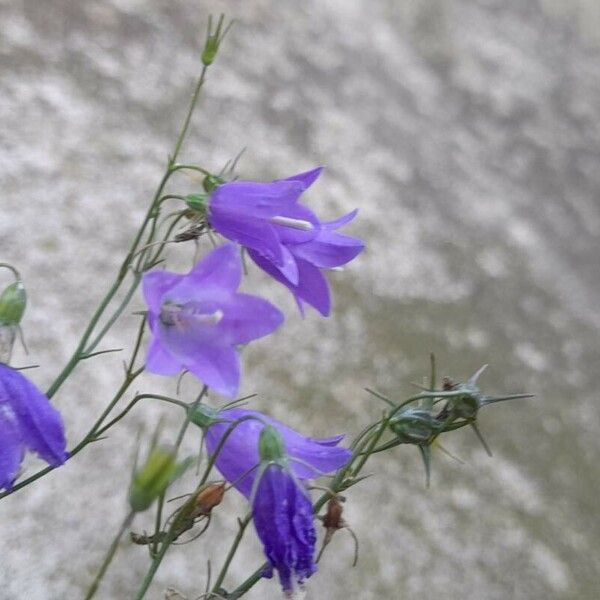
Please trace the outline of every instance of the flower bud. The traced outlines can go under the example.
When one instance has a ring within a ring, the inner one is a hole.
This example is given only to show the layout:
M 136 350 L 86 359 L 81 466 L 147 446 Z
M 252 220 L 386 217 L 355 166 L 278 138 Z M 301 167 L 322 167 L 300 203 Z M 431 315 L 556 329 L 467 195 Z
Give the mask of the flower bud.
M 222 502 L 225 491 L 225 482 L 216 482 L 209 484 L 205 487 L 197 494 L 196 499 L 195 506 L 200 515 L 209 515 L 214 507 L 218 506 Z
M 224 18 L 225 20 L 223 13 L 219 18 L 215 31 L 212 30 L 212 16 L 209 16 L 207 36 L 201 58 L 203 65 L 207 66 L 211 65 L 215 58 L 221 43 L 231 25 L 231 22 L 223 31 Z
M 285 445 L 282 437 L 275 427 L 268 425 L 261 430 L 259 441 L 259 453 L 261 461 L 266 462 L 279 461 L 286 458 Z
M 189 459 L 180 463 L 176 463 L 176 453 L 172 450 L 164 447 L 156 446 L 151 449 L 144 465 L 134 473 L 129 494 L 129 501 L 133 511 L 140 512 L 148 509 L 155 500 L 164 493 L 169 485 L 183 473 L 190 463 Z
M 21 280 L 17 280 L 4 289 L 0 296 L 0 325 L 19 325 L 25 310 L 27 299 L 25 289 Z

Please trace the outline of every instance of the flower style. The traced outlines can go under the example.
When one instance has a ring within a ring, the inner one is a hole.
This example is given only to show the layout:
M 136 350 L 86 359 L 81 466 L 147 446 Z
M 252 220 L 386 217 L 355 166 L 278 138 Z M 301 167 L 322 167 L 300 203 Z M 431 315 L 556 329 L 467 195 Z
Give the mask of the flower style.
M 264 575 L 270 578 L 273 567 L 277 570 L 282 587 L 286 595 L 292 595 L 297 583 L 299 586 L 317 570 L 314 561 L 316 537 L 312 504 L 308 492 L 303 483 L 296 478 L 289 464 L 284 442 L 274 426 L 267 425 L 260 432 L 259 444 L 261 463 L 254 487 L 251 500 L 253 520 L 257 534 L 262 543 L 271 567 Z
M 240 380 L 240 362 L 236 346 L 267 335 L 277 329 L 283 321 L 283 314 L 266 300 L 237 292 L 242 276 L 239 248 L 231 243 L 214 250 L 202 260 L 187 275 L 157 270 L 147 273 L 143 279 L 143 290 L 148 309 L 148 318 L 153 337 L 147 353 L 146 370 L 163 375 L 175 375 L 183 369 L 188 370 L 217 392 L 232 398 L 237 392 Z
M 190 417 L 192 421 L 204 429 L 207 450 L 210 455 L 214 455 L 228 429 L 236 424 L 220 449 L 215 461 L 217 467 L 225 479 L 232 483 L 245 497 L 250 497 L 256 474 L 252 469 L 260 463 L 258 444 L 261 430 L 267 425 L 274 427 L 283 439 L 286 447 L 290 469 L 298 479 L 313 479 L 327 473 L 335 471 L 345 465 L 351 459 L 351 451 L 336 445 L 343 439 L 343 435 L 322 439 L 316 439 L 304 436 L 276 420 L 260 412 L 241 408 L 232 408 L 218 412 L 205 405 L 200 405 Z
M 353 220 L 357 214 L 356 210 L 332 222 L 321 222 L 311 210 L 299 203 L 300 196 L 320 175 L 322 167 L 289 178 L 268 183 L 245 181 L 234 181 L 220 185 L 212 193 L 208 202 L 208 221 L 215 230 L 226 238 L 237 242 L 246 247 L 250 256 L 259 267 L 291 290 L 302 313 L 304 301 L 325 316 L 330 315 L 331 301 L 328 284 L 320 269 L 335 268 L 348 263 L 363 250 L 364 244 L 361 240 L 338 233 L 339 228 Z
M 64 463 L 67 458 L 66 445 L 63 422 L 60 414 L 52 405 L 47 397 L 32 383 L 18 371 L 3 363 L 0 363 L 0 488 L 10 490 L 17 476 L 26 448 L 36 453 L 52 466 L 58 466 Z

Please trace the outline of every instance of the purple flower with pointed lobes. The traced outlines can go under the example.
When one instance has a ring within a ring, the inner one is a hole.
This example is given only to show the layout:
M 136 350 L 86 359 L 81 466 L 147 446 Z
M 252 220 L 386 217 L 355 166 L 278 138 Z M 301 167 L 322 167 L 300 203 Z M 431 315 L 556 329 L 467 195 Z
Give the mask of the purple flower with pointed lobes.
M 10 490 L 17 476 L 26 449 L 33 451 L 52 466 L 59 466 L 67 460 L 66 443 L 62 418 L 60 414 L 52 405 L 47 397 L 32 383 L 18 371 L 3 363 L 0 363 L 0 488 Z
M 283 314 L 266 300 L 250 295 L 237 292 L 242 276 L 239 248 L 231 243 L 214 250 L 202 260 L 187 275 L 155 270 L 143 276 L 143 290 L 148 309 L 148 318 L 153 337 L 147 353 L 146 370 L 163 375 L 174 375 L 186 368 L 216 392 L 232 398 L 237 393 L 240 381 L 240 361 L 236 347 L 269 334 L 279 327 L 283 321 Z
M 266 424 L 272 426 L 279 432 L 285 443 L 290 468 L 299 480 L 314 479 L 343 467 L 350 459 L 352 454 L 350 450 L 337 446 L 344 436 L 342 435 L 324 439 L 317 439 L 304 436 L 276 420 L 257 411 L 240 408 L 234 408 L 217 411 L 202 403 L 190 415 L 190 420 L 204 429 L 207 452 L 213 456 L 230 427 L 232 431 L 225 440 L 216 458 L 215 464 L 225 479 L 232 483 L 246 497 L 250 496 L 256 472 L 251 470 L 260 462 L 258 447 L 260 433 Z
M 270 425 L 262 427 L 259 440 L 260 467 L 254 484 L 250 501 L 255 528 L 271 566 L 264 576 L 271 577 L 273 568 L 277 570 L 281 584 L 286 596 L 291 596 L 298 585 L 300 585 L 317 570 L 314 560 L 316 537 L 312 502 L 305 486 L 295 475 L 289 463 L 284 441 L 277 429 Z
M 336 268 L 348 263 L 364 249 L 364 243 L 360 240 L 338 233 L 339 228 L 355 218 L 356 210 L 332 222 L 321 222 L 311 210 L 299 203 L 300 196 L 320 175 L 322 168 L 318 168 L 288 178 L 267 183 L 236 181 L 220 185 L 212 192 L 208 204 L 208 221 L 215 230 L 226 238 L 236 241 L 247 248 L 250 256 L 259 267 L 291 290 L 303 314 L 303 303 L 308 303 L 326 317 L 330 314 L 331 302 L 328 284 L 320 269 Z

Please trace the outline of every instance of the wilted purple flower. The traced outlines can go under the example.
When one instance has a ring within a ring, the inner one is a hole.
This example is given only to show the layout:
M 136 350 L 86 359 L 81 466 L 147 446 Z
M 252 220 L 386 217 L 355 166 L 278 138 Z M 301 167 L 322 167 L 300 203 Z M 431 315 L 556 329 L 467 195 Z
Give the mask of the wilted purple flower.
M 260 465 L 251 497 L 252 512 L 255 528 L 272 569 L 264 574 L 270 578 L 273 567 L 277 570 L 281 584 L 286 595 L 293 592 L 297 584 L 301 584 L 317 570 L 314 561 L 316 537 L 312 504 L 307 490 L 303 483 L 296 478 L 289 462 L 284 440 L 273 426 L 268 425 L 262 428 L 259 439 Z
M 258 442 L 261 430 L 267 425 L 274 427 L 284 439 L 290 468 L 298 479 L 313 479 L 336 470 L 345 465 L 351 457 L 351 451 L 336 445 L 343 439 L 343 435 L 322 439 L 316 439 L 304 436 L 276 420 L 257 411 L 240 408 L 232 408 L 218 412 L 205 405 L 200 405 L 190 417 L 192 421 L 205 429 L 205 441 L 209 454 L 214 454 L 220 442 L 232 423 L 243 419 L 231 432 L 224 443 L 216 459 L 216 466 L 225 478 L 234 485 L 246 498 L 250 496 L 256 472 L 251 469 L 259 464 Z
M 364 247 L 363 241 L 336 232 L 358 214 L 356 210 L 332 222 L 321 222 L 311 210 L 299 203 L 300 196 L 318 177 L 323 168 L 317 168 L 288 178 L 267 183 L 235 181 L 220 185 L 212 192 L 208 204 L 208 220 L 212 227 L 220 234 L 245 246 L 254 262 L 262 269 L 291 290 L 302 313 L 305 301 L 325 316 L 329 315 L 331 306 L 329 287 L 320 269 L 334 268 L 345 264 L 358 255 Z
M 58 466 L 64 463 L 67 458 L 66 445 L 63 422 L 60 414 L 51 404 L 48 398 L 32 383 L 18 371 L 3 363 L 0 363 L 0 488 L 10 489 L 16 478 L 26 449 L 33 451 L 52 466 Z
M 143 290 L 148 309 L 148 318 L 153 337 L 147 353 L 146 370 L 163 375 L 175 375 L 183 369 L 188 370 L 217 392 L 232 397 L 237 393 L 240 379 L 240 362 L 236 346 L 264 336 L 274 331 L 283 321 L 283 314 L 266 300 L 237 292 L 242 276 L 239 248 L 232 244 L 227 244 L 214 250 L 202 260 L 186 275 L 156 270 L 143 276 Z

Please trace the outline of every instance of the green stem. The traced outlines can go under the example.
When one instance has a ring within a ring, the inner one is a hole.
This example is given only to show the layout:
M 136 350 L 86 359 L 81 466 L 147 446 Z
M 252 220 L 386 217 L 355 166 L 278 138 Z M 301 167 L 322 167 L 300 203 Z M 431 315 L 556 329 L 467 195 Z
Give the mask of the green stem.
M 230 565 L 242 539 L 246 528 L 252 519 L 252 515 L 248 514 L 243 520 L 238 519 L 239 530 L 234 540 L 219 574 L 212 588 L 212 593 L 216 594 L 222 585 Z
M 194 111 L 199 97 L 199 94 L 204 83 L 206 75 L 208 69 L 207 65 L 204 65 L 194 90 L 188 111 L 182 128 L 176 143 L 174 151 L 169 161 L 169 167 L 172 168 L 175 164 L 188 130 L 191 120 Z
M 174 540 L 176 535 L 174 520 L 169 529 L 168 534 L 157 553 L 157 547 L 153 546 L 154 557 L 149 570 L 135 599 L 143 598 L 151 583 L 169 547 Z M 174 445 L 175 453 L 180 447 L 190 422 L 190 414 L 198 405 L 209 389 L 205 384 L 197 398 L 186 413 L 186 417 L 180 428 L 179 432 Z M 155 522 L 154 540 L 158 539 L 162 526 L 162 514 L 164 503 L 165 492 L 159 497 Z
M 85 597 L 85 600 L 91 600 L 95 594 L 106 572 L 116 553 L 120 541 L 123 535 L 132 523 L 135 514 L 132 510 L 124 520 L 108 551 L 102 564 L 96 576 Z

